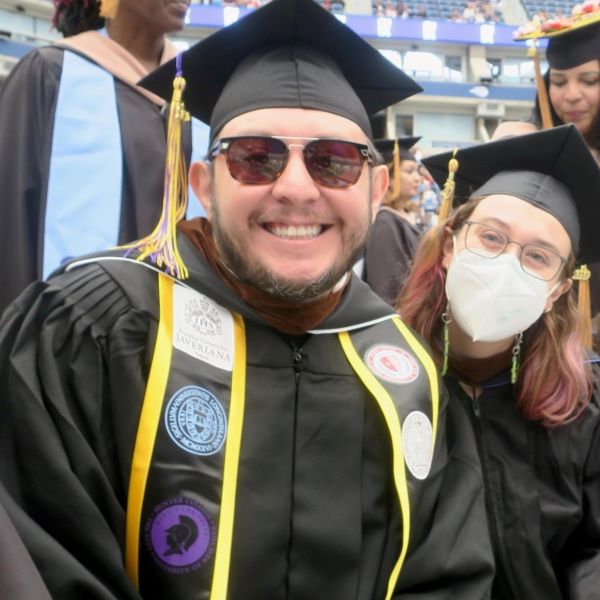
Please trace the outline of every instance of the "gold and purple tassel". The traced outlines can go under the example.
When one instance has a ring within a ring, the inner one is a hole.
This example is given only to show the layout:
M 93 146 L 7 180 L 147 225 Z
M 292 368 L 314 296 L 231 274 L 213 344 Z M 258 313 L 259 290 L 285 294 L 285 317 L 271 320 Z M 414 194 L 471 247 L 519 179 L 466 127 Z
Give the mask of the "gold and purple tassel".
M 151 261 L 159 267 L 164 268 L 167 273 L 179 279 L 188 278 L 188 270 L 182 259 L 177 246 L 176 235 L 177 222 L 185 216 L 188 199 L 187 172 L 181 145 L 182 124 L 190 119 L 182 98 L 186 83 L 182 75 L 181 60 L 181 52 L 176 57 L 176 74 L 173 84 L 173 95 L 170 103 L 167 127 L 167 146 L 162 213 L 158 224 L 151 234 L 142 239 L 121 247 L 127 249 L 126 255 L 139 250 L 136 260 L 142 261 L 149 257 Z

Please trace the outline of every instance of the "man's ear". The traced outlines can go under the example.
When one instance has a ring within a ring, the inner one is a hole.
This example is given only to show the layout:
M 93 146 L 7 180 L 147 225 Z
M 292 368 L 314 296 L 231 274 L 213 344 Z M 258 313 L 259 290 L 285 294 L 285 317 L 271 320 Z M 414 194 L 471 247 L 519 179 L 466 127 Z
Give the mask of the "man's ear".
M 386 165 L 380 165 L 372 168 L 371 193 L 371 197 L 372 219 L 374 220 L 384 197 L 387 192 L 389 184 L 389 172 Z
M 196 196 L 200 201 L 206 213 L 208 219 L 211 220 L 211 185 L 212 177 L 210 163 L 198 161 L 191 164 L 189 171 L 189 183 Z

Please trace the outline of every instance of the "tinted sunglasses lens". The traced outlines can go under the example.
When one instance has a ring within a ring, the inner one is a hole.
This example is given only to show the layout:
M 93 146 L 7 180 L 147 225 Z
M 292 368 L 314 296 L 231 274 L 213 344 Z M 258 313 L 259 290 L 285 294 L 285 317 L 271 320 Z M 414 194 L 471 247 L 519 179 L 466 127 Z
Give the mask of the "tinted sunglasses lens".
M 241 137 L 231 141 L 226 153 L 228 166 L 231 176 L 241 182 L 248 184 L 265 184 L 274 181 L 282 172 L 285 166 L 287 158 L 287 148 L 283 141 L 274 138 L 258 137 Z
M 359 147 L 349 142 L 330 140 L 318 140 L 308 143 L 305 150 L 306 166 L 308 171 L 315 181 L 322 185 L 330 187 L 347 187 L 356 183 L 361 174 L 364 160 Z

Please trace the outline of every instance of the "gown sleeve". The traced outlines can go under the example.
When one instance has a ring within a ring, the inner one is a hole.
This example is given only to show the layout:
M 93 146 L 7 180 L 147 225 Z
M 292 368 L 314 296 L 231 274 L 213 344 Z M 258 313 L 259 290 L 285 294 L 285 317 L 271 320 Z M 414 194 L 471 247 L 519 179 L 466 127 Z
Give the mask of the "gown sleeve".
M 31 282 L 40 277 L 40 238 L 43 234 L 43 220 L 55 106 L 62 67 L 62 54 L 58 49 L 44 48 L 27 54 L 13 69 L 0 90 L 0 155 L 2 162 L 0 173 L 0 236 L 4 248 L 0 255 L 0 271 L 2 278 L 0 289 L 0 312 Z
M 582 514 L 580 523 L 570 538 L 563 552 L 565 580 L 563 584 L 565 600 L 589 600 L 597 597 L 600 589 L 600 392 L 598 385 L 600 370 L 596 368 L 596 387 L 593 399 L 588 408 L 588 417 L 591 430 L 591 436 L 584 459 L 583 476 L 580 501 Z M 578 436 L 580 441 L 585 438 Z
M 96 265 L 59 276 L 60 287 L 51 281 L 33 283 L 5 312 L 0 324 L 0 478 L 7 491 L 6 509 L 53 598 L 84 598 L 88 600 L 136 600 L 140 597 L 125 573 L 122 551 L 124 534 L 126 493 L 135 430 L 145 385 L 148 335 L 153 326 L 148 316 L 130 310 L 122 292 L 100 267 Z M 120 363 L 120 369 L 111 368 L 112 357 Z M 127 332 L 127 343 L 120 332 Z
M 8 599 L 29 600 L 51 600 L 49 593 L 42 580 L 31 558 L 7 514 L 3 504 L 5 495 L 4 489 L 0 488 L 0 538 L 2 542 L 0 546 L 0 597 Z
M 401 217 L 394 214 L 391 210 L 381 209 L 378 213 L 372 228 L 365 250 L 364 279 L 371 287 L 384 301 L 393 306 L 403 283 L 408 275 L 419 240 L 419 235 L 416 229 Z
M 400 574 L 393 600 L 485 600 L 490 598 L 495 568 L 485 509 L 483 478 L 474 435 L 465 410 L 460 403 L 450 401 L 446 406 L 445 414 L 446 430 L 440 437 L 436 471 L 430 474 L 428 487 L 412 518 L 414 546 L 410 548 L 406 562 Z M 445 413 L 440 413 L 441 424 Z

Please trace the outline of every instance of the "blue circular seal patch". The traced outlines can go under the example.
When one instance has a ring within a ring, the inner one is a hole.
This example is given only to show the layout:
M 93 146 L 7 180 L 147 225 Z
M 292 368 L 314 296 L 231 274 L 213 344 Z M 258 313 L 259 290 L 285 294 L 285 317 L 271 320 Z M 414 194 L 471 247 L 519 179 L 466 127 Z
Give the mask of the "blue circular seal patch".
M 165 424 L 170 437 L 179 447 L 193 454 L 205 456 L 218 452 L 222 446 L 226 437 L 227 429 L 227 417 L 221 405 L 214 395 L 204 388 L 193 386 L 187 386 L 176 392 L 169 401 L 165 413 Z
M 188 573 L 207 563 L 214 553 L 216 533 L 211 517 L 201 505 L 186 497 L 176 497 L 160 504 L 154 508 L 145 525 L 144 532 L 145 543 L 156 563 L 165 570 L 174 574 Z

